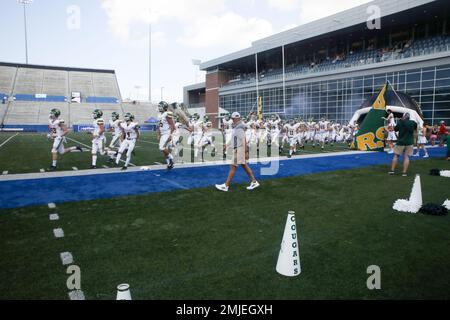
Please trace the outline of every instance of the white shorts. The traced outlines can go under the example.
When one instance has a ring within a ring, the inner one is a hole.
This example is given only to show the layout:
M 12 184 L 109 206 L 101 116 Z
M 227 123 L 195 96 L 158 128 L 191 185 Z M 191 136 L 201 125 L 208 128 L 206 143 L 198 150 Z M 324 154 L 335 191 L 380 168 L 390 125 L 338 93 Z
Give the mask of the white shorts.
M 112 140 L 109 146 L 111 148 L 119 147 L 120 145 L 120 140 L 121 136 L 120 134 L 118 135 L 113 135 Z
M 179 135 L 175 135 L 173 136 L 172 137 L 172 142 L 174 146 L 178 145 L 181 141 L 180 140 L 181 136 Z
M 418 137 L 418 144 L 425 144 L 429 141 L 427 141 L 426 137 L 422 136 L 420 137 Z
M 104 137 L 100 137 L 102 138 L 97 138 L 92 141 L 92 154 L 97 155 L 95 154 L 99 153 L 102 155 L 106 154 L 105 150 L 104 149 L 104 143 L 106 142 L 106 138 Z
M 397 141 L 397 137 L 395 133 L 396 132 L 390 131 L 389 131 L 388 134 L 387 141 Z
M 208 145 L 213 145 L 212 137 L 210 136 L 204 136 L 201 138 L 200 145 L 202 147 L 204 147 Z
M 127 155 L 129 157 L 130 157 L 135 147 L 136 143 L 136 139 L 125 139 L 121 144 L 119 149 L 119 153 L 122 154 L 126 151 L 124 150 L 128 150 Z
M 315 136 L 317 136 L 317 140 L 321 142 L 325 142 L 326 139 L 328 135 L 328 133 L 324 132 L 320 132 L 320 133 Z
M 55 153 L 64 154 L 65 150 L 65 146 L 64 145 L 66 141 L 65 137 L 56 137 L 54 140 L 52 149 L 51 153 Z
M 171 135 L 169 133 L 161 135 L 159 145 L 159 150 L 162 151 L 166 150 L 168 146 L 170 141 L 171 141 Z
M 290 147 L 295 147 L 297 145 L 298 139 L 295 137 L 292 137 L 288 138 L 288 139 Z

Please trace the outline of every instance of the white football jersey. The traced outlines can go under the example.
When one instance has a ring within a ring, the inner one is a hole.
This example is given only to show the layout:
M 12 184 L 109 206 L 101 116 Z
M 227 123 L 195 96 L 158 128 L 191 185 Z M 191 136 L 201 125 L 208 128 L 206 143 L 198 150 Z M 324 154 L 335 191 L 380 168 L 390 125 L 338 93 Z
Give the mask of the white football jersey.
M 291 138 L 295 137 L 297 133 L 298 127 L 299 129 L 300 124 L 296 124 L 292 125 L 291 124 L 287 124 L 285 127 L 287 132 L 288 137 Z
M 233 120 L 230 119 L 230 120 L 223 119 L 222 122 L 224 130 L 232 130 Z
M 202 135 L 203 133 L 203 121 L 199 120 L 198 121 L 194 121 L 193 125 L 194 133 L 194 134 L 198 135 Z
M 136 122 L 130 122 L 129 124 L 125 122 L 124 122 L 120 124 L 121 127 L 125 133 L 126 140 L 127 139 L 137 139 L 138 137 L 139 124 Z
M 120 125 L 122 121 L 122 120 L 119 119 L 114 121 L 110 120 L 110 127 L 114 129 L 114 135 L 116 136 L 121 135 L 121 130 Z
M 204 135 L 207 137 L 212 137 L 213 132 L 212 127 L 212 122 L 208 121 L 204 126 Z
M 170 134 L 171 129 L 169 124 L 168 119 L 173 119 L 173 113 L 169 111 L 168 111 L 159 115 L 160 131 L 161 135 Z
M 57 137 L 61 137 L 64 135 L 64 131 L 61 127 L 61 125 L 65 124 L 65 121 L 62 119 L 58 119 L 52 120 L 54 119 L 49 119 L 49 123 L 52 134 L 56 135 Z
M 101 131 L 100 127 L 105 125 L 105 123 L 103 119 L 101 118 L 99 119 L 94 120 L 93 124 L 94 130 L 93 135 L 99 138 L 103 138 L 104 137 L 104 133 L 103 132 L 100 136 L 100 131 Z
M 271 120 L 270 122 L 271 130 L 279 130 L 279 126 L 280 120 Z

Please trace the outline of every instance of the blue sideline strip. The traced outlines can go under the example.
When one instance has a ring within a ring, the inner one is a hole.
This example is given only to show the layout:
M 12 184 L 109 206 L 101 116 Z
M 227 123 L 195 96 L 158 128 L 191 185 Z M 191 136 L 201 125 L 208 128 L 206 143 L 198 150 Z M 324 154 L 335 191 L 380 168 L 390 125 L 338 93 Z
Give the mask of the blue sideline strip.
M 64 203 L 143 194 L 208 187 L 224 182 L 227 176 L 229 167 L 224 165 L 190 168 L 181 168 L 168 172 L 163 170 L 155 171 L 130 172 L 129 174 L 111 174 L 26 180 L 0 182 L 0 208 L 14 208 L 37 205 L 45 205 L 49 203 Z M 330 171 L 360 168 L 376 165 L 387 164 L 391 162 L 392 156 L 385 153 L 364 153 L 359 154 L 288 160 L 280 161 L 280 169 L 278 174 L 270 176 L 261 176 L 260 169 L 267 166 L 257 164 L 252 166 L 257 179 L 261 181 L 286 177 L 297 176 Z M 429 149 L 430 157 L 446 157 L 446 148 Z M 248 179 L 245 173 L 239 167 L 234 183 L 245 183 Z

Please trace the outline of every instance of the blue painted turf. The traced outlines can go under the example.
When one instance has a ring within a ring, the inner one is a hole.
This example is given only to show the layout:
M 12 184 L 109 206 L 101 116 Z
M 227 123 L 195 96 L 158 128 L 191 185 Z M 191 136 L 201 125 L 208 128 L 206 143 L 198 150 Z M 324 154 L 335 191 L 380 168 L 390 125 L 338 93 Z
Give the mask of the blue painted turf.
M 125 174 L 111 174 L 26 180 L 0 182 L 0 208 L 15 208 L 36 205 L 45 205 L 51 202 L 56 203 L 61 203 L 110 198 L 114 197 L 136 195 L 168 191 L 209 187 L 225 182 L 230 167 L 226 165 L 189 168 L 176 169 L 170 172 L 164 171 L 144 171 Z M 260 164 L 251 166 L 258 180 L 262 181 L 266 180 L 331 171 L 360 168 L 369 166 L 387 164 L 391 162 L 392 156 L 385 153 L 358 154 L 313 158 L 280 161 L 280 169 L 276 175 L 266 176 L 261 176 L 261 168 L 268 167 Z M 248 178 L 243 170 L 238 168 L 234 183 L 248 182 Z M 430 157 L 445 157 L 446 149 L 442 148 L 429 149 Z

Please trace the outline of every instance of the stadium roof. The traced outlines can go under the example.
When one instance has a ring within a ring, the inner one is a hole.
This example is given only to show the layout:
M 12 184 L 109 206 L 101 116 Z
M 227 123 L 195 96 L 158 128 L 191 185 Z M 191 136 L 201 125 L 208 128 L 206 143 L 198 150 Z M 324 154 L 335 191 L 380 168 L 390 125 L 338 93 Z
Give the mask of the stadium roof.
M 370 15 L 366 10 L 371 4 L 380 7 L 381 18 L 430 3 L 435 2 L 440 0 L 376 0 L 333 15 L 294 28 L 253 42 L 251 47 L 205 62 L 200 65 L 200 70 L 208 70 L 218 66 L 224 63 L 253 55 L 259 52 L 262 52 L 289 44 L 298 42 L 326 34 L 350 27 L 365 23 Z
M 0 62 L 0 66 L 13 67 L 19 68 L 40 69 L 53 70 L 68 71 L 85 72 L 104 73 L 108 73 L 115 74 L 115 70 L 99 69 L 80 68 L 72 67 L 50 66 L 25 64 L 17 63 Z

